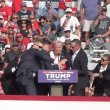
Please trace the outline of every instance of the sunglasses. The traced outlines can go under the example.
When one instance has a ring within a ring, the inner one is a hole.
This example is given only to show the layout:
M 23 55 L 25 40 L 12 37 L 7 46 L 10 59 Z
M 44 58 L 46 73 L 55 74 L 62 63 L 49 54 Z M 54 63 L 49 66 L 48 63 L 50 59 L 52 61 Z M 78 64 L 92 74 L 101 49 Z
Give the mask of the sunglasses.
M 66 14 L 71 14 L 71 12 L 66 12 Z
M 17 17 L 13 17 L 13 19 L 19 19 Z
M 101 58 L 101 61 L 105 62 L 103 61 L 109 61 L 103 58 Z
M 53 22 L 51 21 L 46 21 L 49 22 Z
M 44 48 L 43 47 L 36 44 L 39 48 L 40 49 Z
M 46 22 L 39 22 L 43 24 Z
M 3 18 L 0 18 L 0 20 L 3 20 Z
M 34 18 L 29 18 L 32 19 L 36 19 Z
M 26 24 L 26 22 L 22 22 L 22 24 Z

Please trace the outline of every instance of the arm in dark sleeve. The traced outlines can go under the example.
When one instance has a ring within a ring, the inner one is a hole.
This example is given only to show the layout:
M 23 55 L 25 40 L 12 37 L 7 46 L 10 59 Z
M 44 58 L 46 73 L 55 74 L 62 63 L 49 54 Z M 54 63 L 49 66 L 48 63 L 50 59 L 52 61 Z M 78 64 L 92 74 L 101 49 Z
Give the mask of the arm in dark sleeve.
M 46 55 L 43 51 L 39 51 L 37 50 L 35 54 L 35 57 L 43 60 L 44 61 L 46 61 L 50 63 L 53 63 L 54 61 L 50 56 Z
M 44 65 L 46 69 L 51 70 L 59 70 L 59 68 L 57 64 L 53 65 L 50 63 L 46 61 L 44 61 Z

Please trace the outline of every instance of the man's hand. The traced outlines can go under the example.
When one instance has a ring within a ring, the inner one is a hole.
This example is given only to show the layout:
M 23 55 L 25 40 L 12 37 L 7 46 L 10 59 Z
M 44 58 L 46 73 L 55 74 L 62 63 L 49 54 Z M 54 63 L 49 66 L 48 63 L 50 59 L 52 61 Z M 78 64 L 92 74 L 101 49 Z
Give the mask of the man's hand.
M 66 59 L 64 59 L 59 62 L 62 66 L 64 64 L 69 60 Z

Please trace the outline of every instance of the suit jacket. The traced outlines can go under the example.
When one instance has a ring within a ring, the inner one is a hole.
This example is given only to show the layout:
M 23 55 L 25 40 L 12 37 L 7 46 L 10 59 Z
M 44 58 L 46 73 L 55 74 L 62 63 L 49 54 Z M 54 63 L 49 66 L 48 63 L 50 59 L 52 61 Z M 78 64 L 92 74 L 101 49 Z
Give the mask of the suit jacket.
M 100 78 L 101 80 L 102 85 L 103 83 L 103 88 L 105 88 L 106 90 L 106 88 L 110 89 L 110 64 L 108 65 L 106 70 L 102 72 L 103 78 Z M 94 70 L 93 73 L 99 73 L 100 71 L 101 64 L 99 63 Z M 96 81 L 98 78 L 96 78 L 96 80 L 95 79 L 93 84 L 96 85 Z
M 47 61 L 43 60 L 42 61 L 42 69 L 47 70 L 59 70 L 58 64 L 57 66 L 56 64 L 54 65 L 51 63 Z M 50 57 L 50 55 L 47 51 L 43 50 L 42 49 L 43 53 L 45 53 L 46 56 Z
M 81 48 L 77 54 L 74 60 L 71 65 L 71 68 L 74 70 L 78 70 L 78 83 L 75 85 L 80 88 L 85 88 L 87 86 L 88 82 L 88 67 L 87 69 L 88 60 L 87 56 L 83 49 Z
M 48 56 L 42 51 L 40 51 L 36 49 L 31 48 L 31 49 L 28 50 L 22 55 L 20 64 L 19 65 L 18 72 L 17 70 L 17 75 L 15 76 L 18 76 L 25 70 L 29 69 L 33 71 L 33 72 L 37 72 L 40 68 L 41 70 L 42 65 L 41 61 L 43 60 L 48 62 L 53 63 L 53 59 Z

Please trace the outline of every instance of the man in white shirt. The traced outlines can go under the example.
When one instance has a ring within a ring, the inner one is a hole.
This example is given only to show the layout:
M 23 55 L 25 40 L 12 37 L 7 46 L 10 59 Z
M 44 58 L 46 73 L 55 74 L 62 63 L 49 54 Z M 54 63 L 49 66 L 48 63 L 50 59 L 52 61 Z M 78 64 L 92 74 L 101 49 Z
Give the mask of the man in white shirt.
M 73 16 L 72 13 L 72 9 L 71 8 L 67 8 L 66 10 L 66 14 L 61 18 L 60 22 L 60 26 L 64 29 L 66 27 L 70 27 L 72 33 L 76 34 L 74 35 L 79 35 L 80 31 L 80 23 L 77 18 L 78 17 Z
M 79 39 L 80 41 L 80 37 L 74 34 L 72 34 L 70 27 L 65 27 L 64 30 L 64 35 L 59 38 L 58 36 L 57 41 L 60 41 L 64 43 L 66 41 L 64 40 L 70 39 L 71 41 L 75 39 Z

